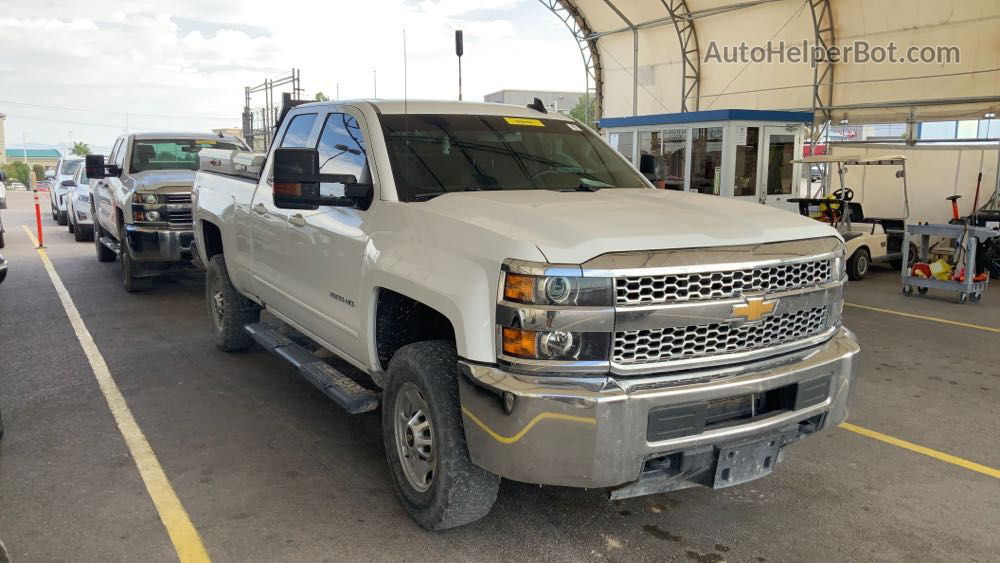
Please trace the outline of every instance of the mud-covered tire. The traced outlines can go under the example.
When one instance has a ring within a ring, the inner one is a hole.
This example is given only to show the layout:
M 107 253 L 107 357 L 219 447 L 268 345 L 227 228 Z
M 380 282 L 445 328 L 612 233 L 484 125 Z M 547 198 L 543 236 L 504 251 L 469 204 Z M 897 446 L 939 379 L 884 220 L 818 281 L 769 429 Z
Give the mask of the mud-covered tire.
M 258 322 L 260 318 L 260 306 L 238 292 L 231 282 L 223 254 L 217 254 L 209 260 L 206 276 L 206 302 L 216 345 L 223 351 L 230 352 L 246 350 L 254 342 L 244 329 L 246 325 Z
M 92 239 L 93 233 L 93 227 L 84 226 L 76 225 L 73 231 L 74 237 L 75 242 L 86 242 Z
M 865 248 L 859 248 L 851 256 L 847 263 L 847 273 L 850 280 L 855 281 L 862 280 L 867 274 L 870 268 L 871 262 L 870 252 Z
M 105 236 L 105 232 L 101 226 L 95 220 L 94 229 L 94 239 L 97 258 L 99 262 L 113 262 L 116 258 L 116 254 L 110 249 L 100 242 L 100 239 Z
M 405 509 L 418 524 L 429 530 L 444 530 L 473 522 L 487 515 L 496 500 L 500 478 L 471 462 L 466 443 L 459 400 L 457 358 L 454 343 L 449 341 L 424 341 L 404 346 L 397 351 L 389 363 L 388 382 L 384 389 L 382 410 L 384 443 L 388 462 L 398 496 Z M 433 441 L 433 478 L 428 489 L 422 492 L 411 483 L 402 465 L 401 453 L 403 449 L 397 441 L 397 402 L 402 388 L 412 390 L 415 385 L 428 409 L 427 417 L 431 422 L 431 434 Z

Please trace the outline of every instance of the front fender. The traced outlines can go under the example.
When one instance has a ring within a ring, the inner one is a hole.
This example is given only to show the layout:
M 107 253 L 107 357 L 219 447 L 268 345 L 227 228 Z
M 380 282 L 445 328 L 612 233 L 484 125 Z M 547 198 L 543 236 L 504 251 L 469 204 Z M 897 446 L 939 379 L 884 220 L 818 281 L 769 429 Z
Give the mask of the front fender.
M 491 362 L 496 360 L 493 324 L 496 304 L 495 296 L 499 277 L 498 265 L 479 264 L 466 258 L 447 255 L 442 251 L 424 249 L 418 262 L 416 255 L 381 256 L 379 261 L 387 266 L 371 271 L 366 286 L 373 289 L 368 319 L 372 326 L 366 332 L 373 339 L 377 290 L 381 288 L 393 291 L 415 300 L 439 312 L 450 321 L 455 333 L 457 353 L 461 357 L 481 362 Z M 377 358 L 373 358 L 373 365 L 378 365 Z M 375 350 L 373 340 L 370 350 Z

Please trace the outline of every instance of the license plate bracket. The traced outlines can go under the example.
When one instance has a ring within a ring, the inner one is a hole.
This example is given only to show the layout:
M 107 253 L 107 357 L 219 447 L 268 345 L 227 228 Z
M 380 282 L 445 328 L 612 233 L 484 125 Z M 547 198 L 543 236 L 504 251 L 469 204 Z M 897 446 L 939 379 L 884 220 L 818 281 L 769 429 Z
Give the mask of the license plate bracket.
M 713 488 L 719 489 L 744 483 L 766 475 L 770 474 L 777 463 L 782 443 L 781 434 L 775 434 L 770 436 L 731 444 L 720 447 L 716 467 Z

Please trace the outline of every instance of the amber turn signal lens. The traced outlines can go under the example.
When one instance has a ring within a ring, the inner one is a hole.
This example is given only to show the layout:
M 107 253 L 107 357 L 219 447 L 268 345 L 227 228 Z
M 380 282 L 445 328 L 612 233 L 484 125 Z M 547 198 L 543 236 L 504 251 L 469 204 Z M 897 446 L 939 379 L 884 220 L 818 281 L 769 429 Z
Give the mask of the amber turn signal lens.
M 536 336 L 536 332 L 512 328 L 502 328 L 502 349 L 505 354 L 512 356 L 526 358 L 537 358 Z
M 526 275 L 509 273 L 506 276 L 504 291 L 504 298 L 508 300 L 524 303 L 532 303 L 534 299 L 534 277 Z

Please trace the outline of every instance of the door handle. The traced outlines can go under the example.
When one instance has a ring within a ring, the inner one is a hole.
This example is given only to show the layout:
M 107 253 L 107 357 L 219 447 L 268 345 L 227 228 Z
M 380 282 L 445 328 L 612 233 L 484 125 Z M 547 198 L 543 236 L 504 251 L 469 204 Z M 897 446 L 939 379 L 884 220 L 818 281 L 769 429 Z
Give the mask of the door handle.
M 300 214 L 294 214 L 289 217 L 289 222 L 293 225 L 301 227 L 306 226 L 307 222 L 305 218 Z
M 259 214 L 257 215 L 262 215 L 266 214 L 267 211 L 265 205 L 262 203 L 257 203 L 252 209 L 254 213 Z

